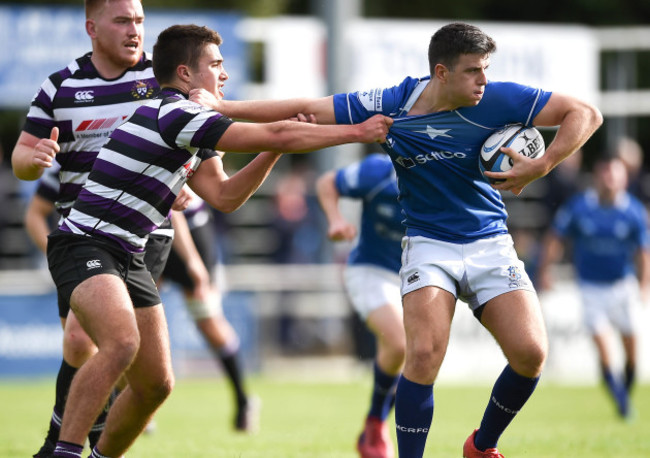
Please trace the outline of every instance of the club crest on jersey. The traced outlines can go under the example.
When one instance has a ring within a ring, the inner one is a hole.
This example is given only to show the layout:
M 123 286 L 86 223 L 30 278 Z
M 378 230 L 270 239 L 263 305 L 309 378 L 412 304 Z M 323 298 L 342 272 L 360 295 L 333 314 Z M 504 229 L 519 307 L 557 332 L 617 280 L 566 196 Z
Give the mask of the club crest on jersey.
M 509 266 L 508 269 L 509 288 L 517 288 L 521 286 L 521 282 L 522 276 L 519 267 L 515 266 Z
M 136 81 L 131 91 L 132 96 L 136 99 L 141 99 L 150 98 L 153 94 L 154 90 L 153 86 L 149 83 L 145 81 Z

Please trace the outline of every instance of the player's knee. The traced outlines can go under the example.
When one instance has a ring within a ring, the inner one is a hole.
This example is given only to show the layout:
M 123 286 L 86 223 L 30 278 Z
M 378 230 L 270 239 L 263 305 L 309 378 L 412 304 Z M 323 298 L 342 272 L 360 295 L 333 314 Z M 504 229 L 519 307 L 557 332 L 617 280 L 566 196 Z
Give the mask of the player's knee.
M 154 407 L 156 407 L 163 403 L 171 393 L 175 383 L 175 379 L 173 373 L 169 371 L 149 381 L 141 387 L 142 389 L 139 394 L 142 399 L 148 404 Z
M 97 349 L 93 341 L 82 331 L 78 332 L 64 333 L 63 346 L 64 356 L 67 362 L 75 367 L 79 367 L 95 353 Z
M 99 350 L 106 353 L 116 366 L 124 370 L 130 366 L 135 359 L 140 345 L 140 338 L 139 334 L 116 336 L 108 342 L 100 344 Z
M 432 367 L 437 366 L 439 362 L 441 362 L 444 355 L 444 348 L 433 345 L 411 345 L 406 348 L 406 355 L 412 365 L 415 365 L 423 367 Z
M 405 341 L 399 339 L 392 342 L 388 347 L 387 351 L 389 360 L 391 361 L 393 365 L 398 367 L 403 364 L 406 352 L 406 345 Z
M 535 343 L 527 346 L 515 355 L 515 357 L 510 360 L 510 364 L 518 374 L 528 377 L 536 377 L 540 375 L 544 366 L 547 356 L 547 347 L 541 343 Z

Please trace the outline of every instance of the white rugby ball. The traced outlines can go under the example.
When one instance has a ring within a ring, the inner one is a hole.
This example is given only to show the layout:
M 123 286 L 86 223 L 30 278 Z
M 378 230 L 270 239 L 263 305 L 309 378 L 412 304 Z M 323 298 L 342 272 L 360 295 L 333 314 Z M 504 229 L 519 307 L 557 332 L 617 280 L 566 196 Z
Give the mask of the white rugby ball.
M 512 167 L 513 163 L 512 159 L 499 150 L 503 147 L 509 147 L 515 150 L 519 153 L 531 158 L 537 158 L 543 156 L 545 152 L 545 144 L 541 134 L 535 127 L 527 127 L 521 124 L 511 124 L 494 133 L 487 138 L 481 147 L 479 159 L 479 167 L 482 173 L 486 171 L 499 172 L 504 172 L 509 171 Z M 501 181 L 485 177 L 489 182 L 494 183 Z

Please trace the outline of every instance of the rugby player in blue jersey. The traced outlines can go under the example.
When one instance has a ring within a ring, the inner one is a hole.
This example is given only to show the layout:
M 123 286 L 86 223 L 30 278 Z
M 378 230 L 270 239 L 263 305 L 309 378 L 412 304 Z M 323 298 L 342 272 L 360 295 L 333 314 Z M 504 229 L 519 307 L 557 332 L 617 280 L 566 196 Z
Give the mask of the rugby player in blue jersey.
M 630 418 L 631 410 L 629 395 L 634 383 L 637 365 L 636 338 L 638 321 L 635 317 L 639 306 L 640 290 L 647 292 L 650 270 L 649 260 L 648 215 L 643 203 L 625 190 L 628 184 L 625 164 L 617 157 L 605 157 L 596 162 L 593 173 L 593 185 L 587 190 L 574 196 L 557 211 L 552 224 L 543 241 L 538 269 L 539 289 L 547 289 L 552 286 L 551 265 L 560 259 L 564 243 L 572 245 L 572 260 L 582 301 L 583 319 L 587 331 L 592 338 L 597 352 L 602 378 L 616 404 L 619 415 L 624 418 Z M 615 330 L 620 336 L 625 356 L 625 363 L 622 377 L 615 373 L 611 349 L 609 344 L 610 334 Z
M 345 240 L 350 241 L 357 237 L 357 228 L 344 217 L 339 208 L 340 197 L 358 199 L 363 203 L 358 238 L 349 256 L 344 273 L 345 291 L 353 307 L 375 336 L 376 353 L 373 371 L 373 387 L 370 407 L 365 420 L 365 425 L 357 443 L 357 450 L 362 458 L 388 458 L 395 456 L 386 421 L 394 405 L 396 385 L 404 362 L 405 340 L 402 316 L 399 275 L 402 237 L 404 233 L 401 208 L 397 200 L 398 192 L 395 172 L 389 157 L 384 154 L 374 153 L 361 161 L 335 171 L 326 172 L 317 181 L 316 190 L 319 201 L 328 221 L 328 237 L 335 241 Z
M 415 78 L 409 76 L 395 87 L 339 94 L 317 99 L 295 99 L 280 101 L 219 101 L 199 89 L 189 96 L 229 116 L 256 121 L 269 121 L 305 113 L 321 124 L 354 124 L 379 113 L 395 119 L 383 147 L 392 159 L 397 175 L 406 231 L 400 273 L 407 347 L 403 374 L 398 383 L 395 413 L 399 456 L 411 458 L 422 456 L 433 415 L 433 386 L 445 354 L 457 298 L 466 302 L 481 324 L 491 332 L 509 362 L 496 381 L 480 426 L 466 441 L 462 450 L 465 458 L 502 456 L 496 449 L 498 439 L 534 391 L 547 355 L 547 337 L 536 293 L 516 253 L 506 225 L 506 210 L 499 191 L 511 191 L 518 196 L 527 184 L 549 173 L 556 165 L 581 147 L 602 123 L 602 115 L 595 107 L 576 98 L 514 83 L 488 81 L 487 72 L 491 54 L 497 50 L 495 42 L 474 25 L 453 22 L 441 28 L 432 36 L 429 47 L 430 76 Z M 491 186 L 478 169 L 479 150 L 489 135 L 511 123 L 540 126 L 560 126 L 542 158 L 530 159 L 508 148 L 502 149 L 514 160 L 512 171 L 486 174 L 503 182 Z
M 261 124 L 234 122 L 225 116 L 186 99 L 190 90 L 200 87 L 220 99 L 227 77 L 219 47 L 222 38 L 213 30 L 196 26 L 173 26 L 160 33 L 154 49 L 153 72 L 162 89 L 158 95 L 138 108 L 127 120 L 113 131 L 93 162 L 90 172 L 67 216 L 48 238 L 47 251 L 49 268 L 60 296 L 67 302 L 99 350 L 77 371 L 70 388 L 54 457 L 81 457 L 84 440 L 118 380 L 124 374 L 129 382 L 109 411 L 104 430 L 92 452 L 92 457 L 121 456 L 132 444 L 170 392 L 174 383 L 166 322 L 158 291 L 144 263 L 145 247 L 150 234 L 164 222 L 178 194 L 188 180 L 192 189 L 210 205 L 223 211 L 235 211 L 261 185 L 271 169 L 263 165 L 275 163 L 282 152 L 303 152 L 350 142 L 382 143 L 393 120 L 380 114 L 353 126 L 324 126 L 288 121 Z M 46 141 L 20 162 L 14 163 L 15 175 L 25 178 L 36 177 L 62 153 Z M 239 152 L 265 151 L 230 178 L 225 173 L 221 159 L 216 150 Z

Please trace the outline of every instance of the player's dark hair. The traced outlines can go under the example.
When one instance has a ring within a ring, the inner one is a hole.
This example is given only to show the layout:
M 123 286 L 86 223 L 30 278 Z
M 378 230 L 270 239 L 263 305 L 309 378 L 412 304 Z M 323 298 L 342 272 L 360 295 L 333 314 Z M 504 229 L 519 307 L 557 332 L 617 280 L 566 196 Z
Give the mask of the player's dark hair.
M 186 65 L 191 68 L 195 69 L 206 45 L 210 44 L 221 45 L 222 39 L 219 33 L 204 26 L 190 25 L 175 25 L 166 29 L 159 34 L 157 41 L 153 48 L 153 69 L 154 75 L 161 86 L 174 80 L 177 67 L 181 65 Z
M 496 52 L 496 44 L 494 40 L 477 27 L 466 23 L 451 23 L 441 28 L 431 37 L 428 53 L 430 72 L 433 76 L 436 64 L 444 64 L 447 68 L 452 69 L 461 55 L 466 54 L 472 54 L 487 55 Z

